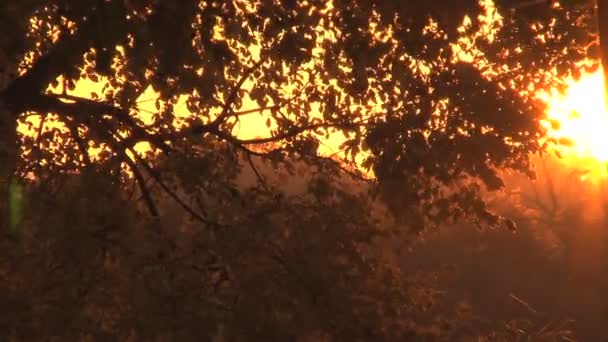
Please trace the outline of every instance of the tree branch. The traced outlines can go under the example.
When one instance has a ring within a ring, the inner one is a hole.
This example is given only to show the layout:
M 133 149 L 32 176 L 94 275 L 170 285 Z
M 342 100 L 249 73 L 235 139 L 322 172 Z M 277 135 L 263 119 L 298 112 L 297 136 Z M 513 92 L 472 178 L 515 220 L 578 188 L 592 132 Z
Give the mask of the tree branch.
M 25 73 L 14 80 L 0 95 L 0 97 L 11 98 L 9 97 L 23 98 L 27 101 L 27 97 L 32 94 L 42 94 L 52 82 L 56 80 L 59 76 L 67 74 L 77 66 L 80 65 L 84 55 L 90 48 L 89 42 L 93 41 L 89 35 L 98 31 L 94 30 L 95 21 L 94 18 L 99 13 L 92 7 L 86 16 L 88 20 L 80 20 L 77 24 L 77 30 L 73 35 L 64 30 L 56 43 L 43 55 L 36 59 L 32 65 Z M 111 45 L 118 45 L 118 41 L 107 42 Z
M 238 95 L 238 92 L 242 87 L 244 83 L 247 79 L 257 68 L 263 64 L 264 60 L 260 58 L 260 61 L 256 62 L 253 66 L 246 70 L 237 83 L 232 89 L 226 102 L 223 106 L 222 113 L 213 121 L 210 124 L 211 127 L 217 127 L 227 118 L 232 115 L 232 107 L 235 100 Z
M 262 144 L 266 143 L 275 142 L 286 139 L 294 137 L 304 132 L 322 128 L 350 128 L 363 127 L 367 126 L 367 123 L 359 122 L 354 123 L 342 124 L 326 123 L 312 124 L 312 125 L 297 127 L 292 129 L 287 132 L 273 136 L 265 138 L 246 139 L 246 140 L 238 139 L 234 139 L 241 144 L 249 145 L 254 144 Z
M 83 157 L 83 160 L 86 166 L 89 167 L 92 165 L 92 162 L 89 155 L 86 142 L 83 140 L 78 131 L 78 126 L 69 120 L 64 120 L 70 131 Z
M 159 214 L 158 210 L 153 200 L 149 190 L 147 187 L 145 180 L 143 176 L 139 170 L 135 162 L 128 157 L 125 152 L 124 156 L 124 160 L 133 172 L 135 178 L 142 194 L 142 196 L 147 207 L 153 217 L 158 218 Z
M 199 221 L 209 226 L 212 226 L 222 228 L 223 226 L 216 222 L 211 221 L 199 214 L 195 211 L 187 204 L 174 192 L 165 184 L 158 173 L 142 158 L 134 151 L 131 148 L 130 150 L 138 161 L 161 187 L 164 191 L 184 209 Z
M 42 94 L 29 97 L 29 101 L 22 106 L 22 110 L 27 111 L 32 111 L 40 113 L 52 113 L 62 116 L 69 116 L 90 128 L 98 122 L 103 119 L 103 115 L 109 115 L 115 118 L 121 123 L 130 129 L 130 133 L 133 137 L 133 145 L 140 141 L 145 141 L 149 142 L 155 147 L 167 154 L 172 153 L 172 148 L 160 137 L 149 132 L 137 124 L 125 110 L 107 103 L 92 100 L 68 95 L 50 94 Z
M 277 109 L 281 108 L 284 104 L 285 103 L 281 103 L 281 104 L 264 107 L 255 108 L 236 112 L 232 112 L 233 116 L 238 117 L 258 112 L 261 112 L 269 110 Z
M 538 5 L 551 3 L 551 0 L 530 0 L 528 1 L 523 1 L 510 7 L 506 7 L 510 10 L 518 10 Z
M 252 159 L 251 154 L 247 153 L 246 152 L 246 157 L 250 166 L 252 170 L 256 176 L 260 185 L 265 189 L 263 190 L 269 191 L 268 185 L 267 185 L 266 181 L 260 173 L 254 163 Z

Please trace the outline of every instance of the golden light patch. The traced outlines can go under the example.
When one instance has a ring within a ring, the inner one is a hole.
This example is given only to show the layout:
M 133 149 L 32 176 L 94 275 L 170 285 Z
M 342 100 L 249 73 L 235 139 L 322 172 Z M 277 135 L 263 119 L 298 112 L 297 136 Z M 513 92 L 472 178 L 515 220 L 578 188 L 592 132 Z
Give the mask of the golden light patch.
M 606 107 L 605 88 L 602 70 L 598 70 L 592 73 L 583 73 L 579 79 L 568 78 L 564 80 L 567 87 L 563 93 L 556 90 L 538 93 L 539 97 L 548 104 L 546 118 L 542 123 L 548 131 L 548 139 L 555 141 L 551 145 L 551 149 L 561 156 L 564 163 L 574 166 L 587 168 L 590 173 L 587 177 L 602 178 L 608 175 L 606 167 L 608 163 L 608 111 Z

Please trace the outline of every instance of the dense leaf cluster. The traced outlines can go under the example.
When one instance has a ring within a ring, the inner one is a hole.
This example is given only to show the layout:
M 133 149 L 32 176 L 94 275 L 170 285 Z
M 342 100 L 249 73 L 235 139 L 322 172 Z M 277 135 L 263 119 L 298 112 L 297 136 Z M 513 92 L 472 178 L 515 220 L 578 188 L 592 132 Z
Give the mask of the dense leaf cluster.
M 73 173 L 89 164 L 88 145 L 103 148 L 102 161 L 116 165 L 140 163 L 126 154 L 138 142 L 147 141 L 158 151 L 182 153 L 172 145 L 183 139 L 213 137 L 248 153 L 257 144 L 273 143 L 281 153 L 315 154 L 320 134 L 342 131 L 348 138 L 343 146 L 350 157 L 366 156 L 365 166 L 373 170 L 381 187 L 399 185 L 412 227 L 421 228 L 435 220 L 436 203 L 462 203 L 449 212 L 472 212 L 487 220 L 494 221 L 477 202 L 451 196 L 446 189 L 465 186 L 479 179 L 491 191 L 502 187 L 495 170 L 502 167 L 529 173 L 528 154 L 539 150 L 537 141 L 542 132 L 538 120 L 543 108 L 529 91 L 550 85 L 555 75 L 571 71 L 574 62 L 587 55 L 585 47 L 593 45 L 593 3 L 580 2 L 553 3 L 497 2 L 458 1 L 434 1 L 428 4 L 393 2 L 309 1 L 209 2 L 192 0 L 176 4 L 151 1 L 90 1 L 33 1 L 6 7 L 5 12 L 21 14 L 21 34 L 5 42 L 10 60 L 26 59 L 19 74 L 2 92 L 1 98 L 17 121 L 27 112 L 52 113 L 67 129 L 50 131 L 21 140 L 25 157 L 18 166 L 22 174 L 34 170 L 39 177 L 47 170 Z M 233 133 L 244 102 L 257 104 L 259 113 L 273 126 L 269 138 L 243 140 Z M 68 95 L 81 77 L 106 83 L 103 90 L 89 99 Z M 145 124 L 137 100 L 150 87 L 158 93 L 157 110 Z M 456 57 L 451 43 L 471 51 L 468 62 Z M 185 98 L 189 114 L 185 117 L 174 111 L 177 100 Z M 44 91 L 59 80 L 64 83 L 64 94 L 51 94 Z M 31 17 L 29 29 L 24 23 Z

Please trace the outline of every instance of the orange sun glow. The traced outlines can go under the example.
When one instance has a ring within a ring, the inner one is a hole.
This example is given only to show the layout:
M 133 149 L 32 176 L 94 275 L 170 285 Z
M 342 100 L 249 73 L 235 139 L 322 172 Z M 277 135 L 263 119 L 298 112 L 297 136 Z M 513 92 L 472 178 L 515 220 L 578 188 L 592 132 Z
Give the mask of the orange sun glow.
M 538 94 L 539 96 L 548 106 L 545 119 L 542 123 L 547 130 L 548 138 L 553 138 L 557 143 L 550 148 L 562 158 L 563 162 L 572 166 L 585 169 L 594 175 L 604 177 L 608 175 L 606 167 L 608 163 L 608 111 L 606 106 L 603 74 L 601 68 L 592 73 L 583 73 L 579 79 L 568 78 L 564 80 L 567 86 L 565 91 L 561 93 L 555 90 Z

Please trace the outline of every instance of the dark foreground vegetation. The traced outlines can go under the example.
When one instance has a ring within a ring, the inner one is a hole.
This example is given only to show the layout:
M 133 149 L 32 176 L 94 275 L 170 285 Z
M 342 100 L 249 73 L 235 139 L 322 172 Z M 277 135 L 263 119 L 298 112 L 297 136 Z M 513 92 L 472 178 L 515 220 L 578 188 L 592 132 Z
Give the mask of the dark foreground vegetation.
M 0 288 L 0 341 L 542 341 L 601 340 L 605 321 L 602 229 L 606 222 L 601 205 L 570 201 L 585 194 L 557 197 L 555 189 L 530 198 L 534 188 L 553 189 L 556 184 L 574 184 L 552 172 L 531 183 L 537 172 L 530 159 L 552 147 L 541 124 L 544 108 L 534 91 L 563 85 L 559 79 L 580 73 L 578 61 L 591 57 L 590 68 L 597 68 L 604 43 L 603 1 L 383 1 L 24 0 L 0 2 Z M 342 139 L 339 154 L 320 154 L 320 146 Z M 246 126 L 263 121 L 267 127 L 254 132 Z
M 510 179 L 524 191 L 488 196 L 491 208 L 514 219 L 518 231 L 465 224 L 444 225 L 418 235 L 402 234 L 380 204 L 369 202 L 368 186 L 334 169 L 325 180 L 303 163 L 295 166 L 292 175 L 285 169 L 254 162 L 243 166 L 232 191 L 238 192 L 238 196 L 222 187 L 205 197 L 215 217 L 226 223 L 209 231 L 183 213 L 183 208 L 157 188 L 161 216 L 155 220 L 138 212 L 128 199 L 141 194 L 124 193 L 96 174 L 61 177 L 61 181 L 26 192 L 27 211 L 19 233 L 2 238 L 2 327 L 15 340 L 73 339 L 92 340 L 238 340 L 317 341 L 321 340 L 490 341 L 601 341 L 606 336 L 604 327 L 608 306 L 603 293 L 606 287 L 606 213 L 593 204 L 599 198 L 584 183 L 571 184 L 565 172 L 541 176 L 536 183 Z M 573 188 L 552 189 L 544 180 L 550 177 Z M 552 204 L 551 190 L 559 194 Z M 265 179 L 263 187 L 256 177 Z

